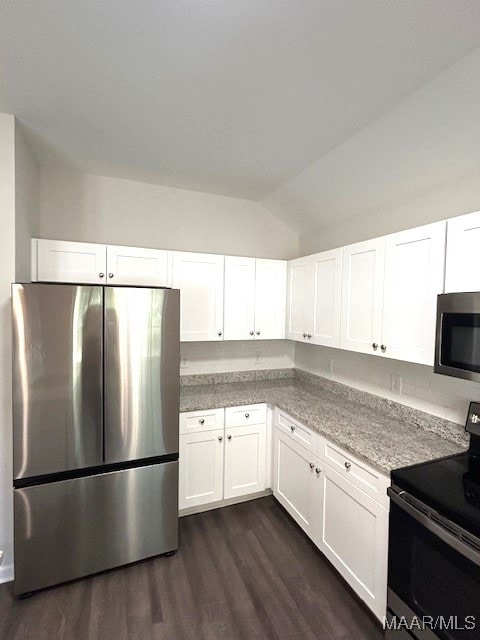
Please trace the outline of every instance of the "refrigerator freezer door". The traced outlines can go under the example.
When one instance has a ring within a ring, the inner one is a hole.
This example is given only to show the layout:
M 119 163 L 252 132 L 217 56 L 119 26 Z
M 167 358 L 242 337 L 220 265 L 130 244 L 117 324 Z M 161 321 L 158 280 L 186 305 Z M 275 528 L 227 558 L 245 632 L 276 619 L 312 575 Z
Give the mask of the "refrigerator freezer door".
M 98 465 L 102 463 L 102 356 L 103 296 L 102 287 L 41 284 L 12 285 L 13 371 L 14 478 L 18 479 Z
M 18 595 L 167 552 L 178 549 L 178 462 L 170 462 L 18 489 L 14 490 L 15 572 L 14 589 Z
M 135 460 L 178 453 L 179 408 L 179 291 L 166 289 L 107 287 L 105 291 L 105 463 Z

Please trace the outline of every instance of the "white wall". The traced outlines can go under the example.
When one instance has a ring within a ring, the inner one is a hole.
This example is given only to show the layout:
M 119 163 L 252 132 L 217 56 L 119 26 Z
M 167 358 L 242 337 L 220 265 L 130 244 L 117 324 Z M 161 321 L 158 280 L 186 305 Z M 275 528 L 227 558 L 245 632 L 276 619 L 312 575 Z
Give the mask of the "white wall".
M 190 375 L 206 373 L 220 373 L 234 371 L 245 371 L 259 369 L 293 368 L 294 364 L 295 346 L 293 342 L 282 340 L 270 340 L 266 341 L 243 341 L 188 343 L 181 343 L 181 363 L 180 367 L 181 375 Z
M 34 157 L 24 134 L 17 121 L 15 131 L 15 246 L 16 280 L 20 282 L 29 281 L 31 272 L 31 260 L 30 241 L 31 237 L 35 237 L 39 235 L 40 221 L 39 211 L 40 201 L 40 168 Z
M 0 550 L 4 550 L 5 555 L 0 570 L 0 582 L 13 578 L 13 569 L 12 454 L 11 378 L 11 356 L 10 287 L 15 278 L 15 121 L 12 115 L 0 114 L 0 220 L 1 224 L 0 271 Z
M 260 204 L 251 201 L 114 178 L 84 174 L 68 169 L 44 168 L 41 175 L 40 236 L 47 238 L 94 242 L 261 257 L 282 258 L 292 257 L 298 253 L 298 236 Z

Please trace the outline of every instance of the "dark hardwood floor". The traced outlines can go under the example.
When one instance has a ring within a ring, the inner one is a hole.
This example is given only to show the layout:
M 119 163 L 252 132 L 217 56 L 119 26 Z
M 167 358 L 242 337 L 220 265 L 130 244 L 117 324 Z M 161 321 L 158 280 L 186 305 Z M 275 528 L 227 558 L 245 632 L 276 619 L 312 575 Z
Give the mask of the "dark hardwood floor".
M 272 498 L 268 497 L 234 506 L 182 518 L 180 522 L 180 550 L 172 557 L 161 557 L 41 592 L 26 600 L 15 600 L 9 585 L 0 585 L 0 639 L 5 640 L 252 640 L 382 640 L 383 632 L 329 564 Z

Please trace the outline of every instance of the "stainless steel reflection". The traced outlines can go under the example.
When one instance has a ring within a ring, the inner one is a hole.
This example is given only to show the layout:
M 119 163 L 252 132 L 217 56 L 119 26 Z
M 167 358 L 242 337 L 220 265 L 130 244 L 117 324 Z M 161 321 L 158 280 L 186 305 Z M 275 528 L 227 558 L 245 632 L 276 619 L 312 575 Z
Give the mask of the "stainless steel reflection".
M 178 452 L 179 386 L 179 290 L 107 287 L 105 291 L 105 459 L 107 463 L 145 458 Z
M 102 295 L 102 288 L 93 286 L 25 284 L 12 286 L 13 354 L 13 394 L 14 478 L 18 479 L 101 464 L 102 460 Z
M 15 593 L 20 594 L 177 549 L 178 545 L 178 461 L 160 464 L 18 489 L 14 490 L 15 530 Z
M 454 367 L 448 366 L 442 363 L 442 334 L 443 316 L 448 313 L 469 314 L 480 314 L 480 292 L 469 292 L 465 293 L 460 293 L 442 294 L 437 297 L 437 310 L 434 372 L 455 377 L 480 382 L 480 373 Z

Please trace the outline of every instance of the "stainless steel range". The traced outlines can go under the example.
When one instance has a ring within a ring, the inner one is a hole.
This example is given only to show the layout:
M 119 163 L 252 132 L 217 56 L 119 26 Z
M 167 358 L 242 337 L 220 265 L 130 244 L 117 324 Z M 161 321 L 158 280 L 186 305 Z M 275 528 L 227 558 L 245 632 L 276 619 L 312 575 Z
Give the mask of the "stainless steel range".
M 386 638 L 398 640 L 473 640 L 480 637 L 480 405 L 471 403 L 466 429 L 472 434 L 469 452 L 392 472 L 392 486 L 388 491 L 391 498 Z
M 22 594 L 151 556 L 173 551 L 178 547 L 178 427 L 179 405 L 179 291 L 163 289 L 33 284 L 15 285 L 12 290 L 13 324 L 14 505 L 15 593 Z

